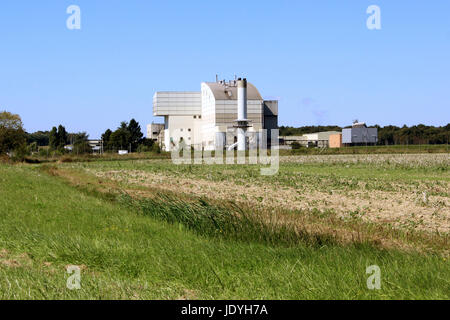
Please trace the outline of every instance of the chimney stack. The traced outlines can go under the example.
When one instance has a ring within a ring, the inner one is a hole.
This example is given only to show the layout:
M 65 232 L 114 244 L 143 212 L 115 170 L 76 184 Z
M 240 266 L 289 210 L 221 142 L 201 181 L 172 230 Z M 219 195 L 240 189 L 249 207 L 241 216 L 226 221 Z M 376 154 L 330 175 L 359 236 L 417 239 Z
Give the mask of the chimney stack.
M 246 78 L 242 79 L 238 78 L 237 82 L 238 100 L 238 119 L 236 119 L 237 125 L 238 151 L 246 151 L 246 134 L 248 126 L 247 111 L 247 82 Z

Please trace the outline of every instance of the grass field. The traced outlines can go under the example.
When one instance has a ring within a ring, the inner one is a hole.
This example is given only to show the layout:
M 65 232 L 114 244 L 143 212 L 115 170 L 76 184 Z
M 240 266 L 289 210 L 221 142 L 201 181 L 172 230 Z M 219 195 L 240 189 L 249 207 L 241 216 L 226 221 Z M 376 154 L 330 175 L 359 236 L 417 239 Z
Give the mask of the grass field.
M 307 154 L 311 155 L 320 154 L 392 154 L 409 154 L 432 153 L 449 153 L 449 145 L 394 145 L 382 146 L 378 145 L 376 146 L 356 146 L 336 148 L 308 148 L 304 147 L 294 150 L 282 150 L 281 155 L 296 155 Z
M 291 156 L 282 158 L 279 175 L 272 177 L 260 176 L 258 166 L 175 166 L 167 160 L 116 160 L 44 164 L 0 165 L 0 299 L 320 299 L 450 299 L 449 228 L 449 188 L 448 153 L 423 155 Z M 66 286 L 68 264 L 81 267 L 81 290 L 69 290 Z M 381 290 L 368 290 L 366 267 L 377 264 L 381 270 Z

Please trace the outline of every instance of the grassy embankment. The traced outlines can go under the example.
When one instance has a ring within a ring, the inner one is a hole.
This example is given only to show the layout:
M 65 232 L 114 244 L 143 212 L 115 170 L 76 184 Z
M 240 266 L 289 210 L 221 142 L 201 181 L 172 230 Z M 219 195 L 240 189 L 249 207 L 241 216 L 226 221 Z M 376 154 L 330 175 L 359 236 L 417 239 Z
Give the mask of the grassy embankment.
M 85 174 L 73 169 L 20 165 L 16 166 L 0 165 L 0 298 L 12 299 L 87 298 L 91 299 L 122 298 L 158 298 L 169 299 L 184 298 L 315 299 L 449 298 L 449 285 L 450 267 L 445 257 L 437 253 L 417 253 L 384 248 L 365 241 L 339 242 L 325 234 L 300 233 L 293 229 L 274 226 L 245 213 L 245 209 L 179 196 L 177 201 L 169 192 L 160 197 L 137 199 L 128 195 L 121 185 L 91 177 L 81 180 L 76 176 Z M 71 291 L 66 288 L 67 275 L 65 268 L 69 264 L 82 266 L 82 289 Z M 382 289 L 377 291 L 368 290 L 366 286 L 366 267 L 375 264 L 381 267 Z

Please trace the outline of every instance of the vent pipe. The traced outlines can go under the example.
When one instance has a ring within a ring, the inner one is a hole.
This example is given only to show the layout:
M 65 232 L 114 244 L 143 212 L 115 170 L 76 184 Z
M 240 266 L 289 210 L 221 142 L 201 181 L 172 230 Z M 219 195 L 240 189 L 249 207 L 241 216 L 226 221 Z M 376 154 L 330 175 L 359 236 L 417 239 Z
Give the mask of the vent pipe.
M 236 120 L 237 124 L 236 128 L 237 128 L 237 140 L 238 151 L 246 151 L 246 134 L 248 126 L 247 111 L 247 80 L 239 78 L 237 81 L 238 109 L 238 119 Z

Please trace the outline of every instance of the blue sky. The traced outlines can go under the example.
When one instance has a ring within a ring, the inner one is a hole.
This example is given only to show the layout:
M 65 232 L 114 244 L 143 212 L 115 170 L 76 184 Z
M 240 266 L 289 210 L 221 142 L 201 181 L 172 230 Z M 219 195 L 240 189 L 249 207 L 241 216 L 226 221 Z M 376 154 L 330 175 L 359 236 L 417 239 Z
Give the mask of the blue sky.
M 94 139 L 106 129 L 118 127 L 120 121 L 136 118 L 144 129 L 146 124 L 160 119 L 152 117 L 152 95 L 157 90 L 199 90 L 201 81 L 214 81 L 216 73 L 222 78 L 231 79 L 236 75 L 246 77 L 257 86 L 264 98 L 279 98 L 279 124 L 294 126 L 335 124 L 345 126 L 355 119 L 373 124 L 411 125 L 415 124 L 444 125 L 450 122 L 450 0 L 418 1 L 391 0 L 325 1 L 252 1 L 148 1 L 52 0 L 40 1 L 10 0 L 0 2 L 0 109 L 21 114 L 26 131 L 46 130 L 61 123 L 70 131 L 87 131 Z M 70 30 L 66 28 L 67 8 L 71 3 L 81 7 L 81 30 Z M 381 8 L 381 30 L 367 30 L 367 7 L 374 4 Z

